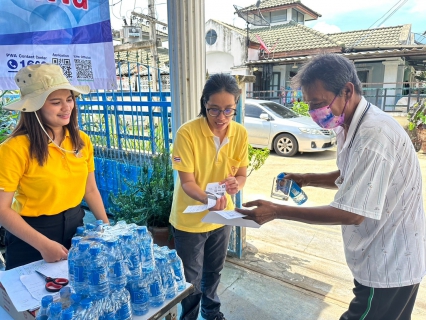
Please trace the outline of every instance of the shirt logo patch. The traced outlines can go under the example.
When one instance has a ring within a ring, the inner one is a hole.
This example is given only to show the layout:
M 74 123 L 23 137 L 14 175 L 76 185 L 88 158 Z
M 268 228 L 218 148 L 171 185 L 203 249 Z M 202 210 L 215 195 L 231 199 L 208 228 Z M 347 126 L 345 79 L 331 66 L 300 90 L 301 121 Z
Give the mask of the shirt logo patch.
M 175 156 L 174 158 L 173 156 L 173 161 L 176 162 L 181 162 L 181 158 L 177 156 Z

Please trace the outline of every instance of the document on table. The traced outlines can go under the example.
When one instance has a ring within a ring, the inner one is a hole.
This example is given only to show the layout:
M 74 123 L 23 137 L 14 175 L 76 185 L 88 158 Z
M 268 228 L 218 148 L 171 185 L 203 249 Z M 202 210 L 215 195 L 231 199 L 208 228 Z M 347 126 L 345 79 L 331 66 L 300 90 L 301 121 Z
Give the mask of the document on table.
M 45 263 L 36 268 L 33 273 L 29 275 L 21 275 L 20 278 L 21 281 L 32 296 L 39 301 L 46 295 L 52 295 L 54 300 L 59 299 L 59 292 L 54 293 L 48 292 L 45 288 L 46 283 L 42 276 L 35 272 L 35 270 L 39 271 L 43 274 L 50 277 L 55 278 L 68 278 L 68 262 L 65 260 L 54 263 Z
M 32 310 L 37 309 L 40 305 L 40 300 L 35 299 L 20 280 L 21 276 L 27 276 L 37 282 L 43 280 L 42 289 L 45 283 L 42 277 L 35 272 L 35 270 L 39 270 L 44 274 L 55 277 L 68 277 L 67 264 L 67 260 L 54 263 L 46 263 L 43 259 L 35 262 L 19 267 L 3 272 L 1 279 L 2 284 L 9 296 L 13 304 L 18 311 Z M 66 273 L 63 272 L 65 268 Z M 57 270 L 63 270 L 58 272 Z
M 249 227 L 258 228 L 261 226 L 255 222 L 256 221 L 243 219 L 244 215 L 240 213 L 233 210 L 231 211 L 224 210 L 222 211 L 211 211 L 201 220 L 204 222 L 220 224 L 236 226 Z
M 185 209 L 183 213 L 197 213 L 202 212 L 211 208 L 215 206 L 216 202 L 216 200 L 224 195 L 226 191 L 226 185 L 224 184 L 221 185 L 217 182 L 213 183 L 208 183 L 205 190 L 208 195 L 208 204 L 200 205 L 195 205 L 189 206 Z

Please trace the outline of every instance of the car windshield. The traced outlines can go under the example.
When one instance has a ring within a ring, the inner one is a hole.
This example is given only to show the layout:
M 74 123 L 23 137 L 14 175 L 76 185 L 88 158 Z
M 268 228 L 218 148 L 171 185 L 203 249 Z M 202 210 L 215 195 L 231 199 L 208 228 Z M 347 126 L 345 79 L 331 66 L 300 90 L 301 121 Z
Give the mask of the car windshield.
M 298 114 L 286 107 L 277 103 L 273 102 L 261 102 L 263 103 L 258 103 L 261 105 L 276 116 L 282 118 L 286 119 L 290 118 L 294 118 L 298 117 Z

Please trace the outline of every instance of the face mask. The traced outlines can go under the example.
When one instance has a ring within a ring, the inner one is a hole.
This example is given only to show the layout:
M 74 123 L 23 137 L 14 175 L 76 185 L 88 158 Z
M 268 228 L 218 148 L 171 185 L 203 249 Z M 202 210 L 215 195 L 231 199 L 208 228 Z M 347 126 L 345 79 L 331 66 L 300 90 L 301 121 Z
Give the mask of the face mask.
M 313 120 L 321 127 L 327 129 L 332 129 L 342 125 L 344 122 L 344 112 L 347 104 L 347 100 L 346 102 L 343 110 L 341 115 L 339 116 L 334 116 L 331 110 L 331 106 L 335 99 L 336 99 L 337 95 L 336 95 L 332 102 L 328 105 L 317 109 L 311 110 L 309 112 L 310 115 Z

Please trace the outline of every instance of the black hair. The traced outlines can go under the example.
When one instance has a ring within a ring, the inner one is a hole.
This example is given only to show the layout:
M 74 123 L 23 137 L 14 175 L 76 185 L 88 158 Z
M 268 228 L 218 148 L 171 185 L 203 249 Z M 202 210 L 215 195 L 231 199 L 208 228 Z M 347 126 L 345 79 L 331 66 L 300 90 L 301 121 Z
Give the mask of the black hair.
M 362 89 L 361 82 L 358 77 L 354 63 L 348 59 L 340 55 L 329 53 L 316 55 L 303 65 L 296 75 L 292 79 L 291 85 L 293 89 L 304 88 L 309 88 L 314 85 L 317 80 L 321 81 L 326 91 L 332 92 L 336 95 L 340 94 L 341 91 L 348 82 L 352 83 L 357 94 L 362 95 Z
M 241 91 L 235 78 L 231 75 L 222 73 L 218 73 L 210 76 L 206 82 L 203 91 L 200 101 L 201 108 L 198 116 L 202 116 L 207 117 L 207 111 L 205 105 L 208 100 L 209 100 L 211 95 L 225 91 L 235 96 L 235 101 L 237 104 Z

